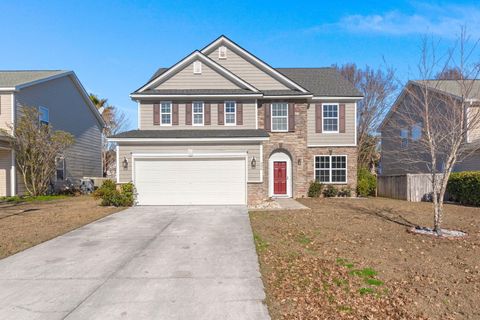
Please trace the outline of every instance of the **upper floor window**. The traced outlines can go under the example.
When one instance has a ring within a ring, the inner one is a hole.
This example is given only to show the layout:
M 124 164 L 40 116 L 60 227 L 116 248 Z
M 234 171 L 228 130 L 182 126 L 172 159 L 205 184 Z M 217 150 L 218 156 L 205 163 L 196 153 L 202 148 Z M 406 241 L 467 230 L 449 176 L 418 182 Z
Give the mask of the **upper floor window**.
M 226 59 L 227 57 L 227 48 L 225 46 L 221 46 L 219 49 L 219 59 Z
M 225 119 L 225 125 L 236 125 L 236 105 L 235 101 L 226 101 L 225 104 L 225 113 L 224 111 Z
M 315 156 L 315 180 L 322 183 L 347 183 L 347 156 L 337 156 L 333 155 L 331 156 Z
M 196 74 L 201 74 L 202 72 L 202 63 L 199 61 L 195 61 L 193 64 L 193 73 Z
M 286 103 L 272 103 L 271 108 L 271 125 L 272 131 L 283 132 L 289 131 L 288 130 L 288 104 Z
M 330 133 L 338 133 L 339 131 L 339 111 L 338 113 L 339 105 L 337 104 L 323 104 L 323 132 Z
M 408 145 L 409 132 L 408 128 L 403 128 L 400 130 L 401 146 L 402 148 L 406 148 Z
M 172 107 L 171 102 L 161 102 L 160 113 L 161 111 L 161 125 L 171 125 L 172 123 Z
M 39 106 L 39 122 L 42 124 L 49 124 L 49 110 L 47 107 Z
M 204 106 L 203 102 L 193 102 L 192 123 L 194 125 L 198 125 L 200 126 L 204 124 Z
M 411 132 L 411 136 L 413 141 L 417 141 L 421 139 L 422 135 L 422 125 L 421 123 L 417 123 L 412 126 Z

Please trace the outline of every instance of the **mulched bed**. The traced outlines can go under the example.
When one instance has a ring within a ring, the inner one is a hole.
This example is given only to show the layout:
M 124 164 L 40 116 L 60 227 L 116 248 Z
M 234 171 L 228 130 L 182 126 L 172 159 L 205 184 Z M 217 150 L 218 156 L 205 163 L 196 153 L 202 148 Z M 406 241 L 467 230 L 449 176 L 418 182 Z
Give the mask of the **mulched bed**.
M 251 217 L 269 309 L 272 319 L 480 319 L 480 209 L 447 204 L 444 227 L 467 232 L 466 238 L 452 240 L 408 233 L 408 229 L 416 225 L 431 226 L 432 220 L 431 203 L 412 203 L 396 200 L 376 198 L 370 199 L 304 199 L 300 201 L 312 211 L 285 211 L 251 212 Z

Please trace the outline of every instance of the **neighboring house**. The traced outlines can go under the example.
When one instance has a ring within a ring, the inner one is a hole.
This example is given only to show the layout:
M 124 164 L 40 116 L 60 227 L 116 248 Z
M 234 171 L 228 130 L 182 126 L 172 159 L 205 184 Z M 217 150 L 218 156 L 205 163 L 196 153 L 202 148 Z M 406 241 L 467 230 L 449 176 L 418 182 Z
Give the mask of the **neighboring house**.
M 429 95 L 430 104 L 432 108 L 440 108 L 441 113 L 448 114 L 447 110 L 441 108 L 448 108 L 446 101 L 453 101 L 461 98 L 460 86 L 457 80 L 429 80 L 425 81 L 410 81 L 403 90 L 393 105 L 380 126 L 381 138 L 381 175 L 399 175 L 421 173 L 430 173 L 428 163 L 432 160 L 429 152 L 421 141 L 424 137 L 423 117 L 418 110 L 423 109 L 418 104 L 418 98 L 424 96 L 420 91 L 421 86 L 426 85 Z M 480 142 L 480 127 L 467 132 L 466 150 L 469 156 L 454 165 L 453 171 L 461 171 L 480 170 L 480 151 L 477 150 Z M 466 97 L 473 107 L 478 107 L 480 103 L 480 80 L 473 80 L 470 92 L 471 97 Z M 439 159 L 437 170 L 442 170 L 444 163 L 441 156 L 437 155 Z
M 68 181 L 77 184 L 83 176 L 102 176 L 101 148 L 102 130 L 104 123 L 100 115 L 92 103 L 76 75 L 71 71 L 0 71 L 0 128 L 10 130 L 10 126 L 15 124 L 22 106 L 39 108 L 40 116 L 40 121 L 50 124 L 56 130 L 68 131 L 74 136 L 75 142 L 65 153 L 57 158 L 57 170 L 56 175 L 53 179 L 58 186 Z M 0 139 L 0 196 L 22 195 L 25 191 L 22 175 L 15 168 L 15 155 L 10 146 L 11 136 L 2 135 Z
M 118 143 L 117 156 L 117 181 L 122 184 L 133 180 L 138 192 L 138 204 L 143 205 L 226 204 L 240 204 L 253 203 L 272 197 L 306 197 L 311 180 L 343 187 L 356 188 L 357 160 L 356 127 L 356 103 L 362 97 L 355 87 L 332 68 L 273 68 L 226 37 L 221 36 L 201 50 L 193 52 L 171 67 L 159 69 L 147 83 L 130 95 L 138 104 L 138 130 L 128 131 L 111 137 L 111 141 Z

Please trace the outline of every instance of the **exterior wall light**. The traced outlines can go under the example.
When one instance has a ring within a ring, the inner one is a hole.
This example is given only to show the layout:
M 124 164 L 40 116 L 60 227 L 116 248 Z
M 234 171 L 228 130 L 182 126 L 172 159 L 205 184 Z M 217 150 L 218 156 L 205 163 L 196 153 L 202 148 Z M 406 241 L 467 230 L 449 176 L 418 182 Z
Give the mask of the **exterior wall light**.
M 251 165 L 252 169 L 255 169 L 256 167 L 256 160 L 254 156 L 253 156 L 251 161 Z
M 127 169 L 128 167 L 128 160 L 125 156 L 124 159 L 122 163 L 124 169 Z
M 300 165 L 302 164 L 302 160 L 300 157 L 297 162 L 299 166 Z

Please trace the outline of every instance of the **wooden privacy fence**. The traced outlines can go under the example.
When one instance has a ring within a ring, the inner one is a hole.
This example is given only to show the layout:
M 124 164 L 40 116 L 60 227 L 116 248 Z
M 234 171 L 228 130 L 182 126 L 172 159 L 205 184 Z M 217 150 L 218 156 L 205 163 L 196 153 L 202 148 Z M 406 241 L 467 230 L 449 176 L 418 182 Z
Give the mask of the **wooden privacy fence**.
M 385 197 L 410 201 L 413 202 L 430 201 L 433 190 L 431 183 L 431 174 L 406 174 L 402 175 L 383 175 L 377 177 L 377 195 L 381 197 Z M 437 175 L 441 178 L 441 173 Z

